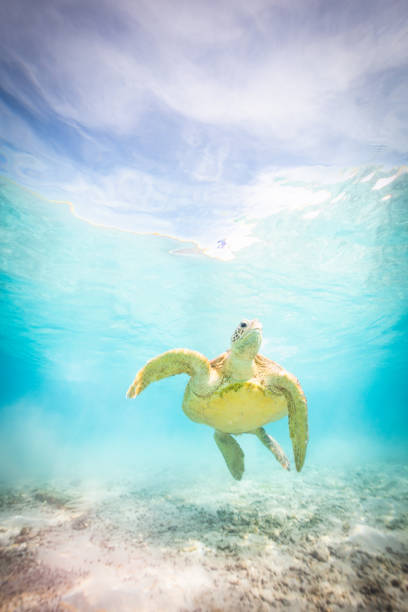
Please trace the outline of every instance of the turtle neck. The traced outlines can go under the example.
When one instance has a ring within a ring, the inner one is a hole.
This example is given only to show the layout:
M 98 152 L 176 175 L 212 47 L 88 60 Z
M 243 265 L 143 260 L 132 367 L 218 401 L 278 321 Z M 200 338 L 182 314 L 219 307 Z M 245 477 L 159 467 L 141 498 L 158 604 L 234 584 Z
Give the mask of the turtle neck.
M 234 350 L 230 353 L 225 366 L 224 371 L 235 380 L 247 380 L 252 378 L 255 373 L 254 357 L 253 350 L 251 351 L 239 352 Z

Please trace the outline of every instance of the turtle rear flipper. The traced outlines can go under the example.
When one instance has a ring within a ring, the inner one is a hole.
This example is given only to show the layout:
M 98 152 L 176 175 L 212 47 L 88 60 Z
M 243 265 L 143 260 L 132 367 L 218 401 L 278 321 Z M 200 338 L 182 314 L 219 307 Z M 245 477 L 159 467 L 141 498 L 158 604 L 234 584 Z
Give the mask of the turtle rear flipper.
M 244 453 L 239 444 L 230 434 L 218 431 L 215 431 L 214 436 L 215 441 L 224 458 L 230 472 L 234 479 L 241 480 L 245 468 L 244 465 Z
M 267 449 L 271 451 L 277 460 L 282 466 L 286 470 L 290 471 L 290 463 L 284 451 L 277 441 L 268 434 L 263 427 L 261 427 L 251 432 L 258 437 L 258 438 Z

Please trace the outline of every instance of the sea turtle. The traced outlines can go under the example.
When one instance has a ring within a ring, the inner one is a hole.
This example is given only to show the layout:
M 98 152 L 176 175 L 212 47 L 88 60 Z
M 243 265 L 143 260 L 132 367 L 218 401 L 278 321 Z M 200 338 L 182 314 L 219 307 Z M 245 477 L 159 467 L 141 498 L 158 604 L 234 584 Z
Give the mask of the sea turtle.
M 258 353 L 262 340 L 262 325 L 257 319 L 251 320 L 243 319 L 232 335 L 230 349 L 211 361 L 197 351 L 182 348 L 170 350 L 150 360 L 137 374 L 127 393 L 127 398 L 134 398 L 152 382 L 181 373 L 187 373 L 191 377 L 186 388 L 183 401 L 183 411 L 193 421 L 215 428 L 214 438 L 233 477 L 237 480 L 241 480 L 244 470 L 244 454 L 239 444 L 232 436 L 247 433 L 254 434 L 270 450 L 285 469 L 289 469 L 289 461 L 279 444 L 267 434 L 263 426 L 289 415 L 289 431 L 293 447 L 296 469 L 300 471 L 304 462 L 308 438 L 307 405 L 305 396 L 296 377 L 274 362 Z

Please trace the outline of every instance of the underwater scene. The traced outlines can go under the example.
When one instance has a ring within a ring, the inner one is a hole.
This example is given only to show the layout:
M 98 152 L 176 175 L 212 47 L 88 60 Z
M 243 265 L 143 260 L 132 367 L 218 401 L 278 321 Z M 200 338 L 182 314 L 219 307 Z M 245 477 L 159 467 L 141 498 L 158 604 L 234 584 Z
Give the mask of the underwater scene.
M 407 568 L 407 503 L 408 487 L 406 409 L 406 255 L 404 251 L 407 172 L 380 190 L 381 172 L 369 169 L 331 187 L 345 195 L 303 211 L 281 211 L 257 223 L 259 240 L 230 261 L 221 261 L 192 250 L 194 246 L 162 237 L 143 236 L 95 226 L 73 216 L 68 205 L 49 202 L 3 178 L 1 183 L 2 289 L 1 528 L 4 609 L 58 609 L 57 601 L 76 610 L 222 609 L 227 610 L 280 608 L 323 609 L 394 606 L 403 610 Z M 126 399 L 127 388 L 146 361 L 170 349 L 186 346 L 212 359 L 230 348 L 230 338 L 242 315 L 259 318 L 263 325 L 262 353 L 297 375 L 308 400 L 309 443 L 303 470 L 296 473 L 286 417 L 265 427 L 288 455 L 292 470 L 286 471 L 253 435 L 238 436 L 247 464 L 241 481 L 232 479 L 209 426 L 192 422 L 181 410 L 188 373 L 158 381 L 134 400 Z
M 408 393 L 407 370 L 408 294 L 408 180 L 405 93 L 401 80 L 408 56 L 403 3 L 350 4 L 257 2 L 251 10 L 239 3 L 175 3 L 177 21 L 167 3 L 43 2 L 41 15 L 28 2 L 19 0 L 2 15 L 0 121 L 0 611 L 157 612 L 334 611 L 408 610 Z M 268 89 L 266 76 L 275 78 L 276 88 Z M 301 91 L 291 99 L 295 80 Z M 316 83 L 309 64 L 319 71 Z

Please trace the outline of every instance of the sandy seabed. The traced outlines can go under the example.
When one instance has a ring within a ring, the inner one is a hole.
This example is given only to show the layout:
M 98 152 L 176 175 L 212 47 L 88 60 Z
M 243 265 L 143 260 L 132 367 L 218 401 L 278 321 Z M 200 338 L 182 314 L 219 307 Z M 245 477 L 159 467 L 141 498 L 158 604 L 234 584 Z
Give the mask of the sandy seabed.
M 408 610 L 408 468 L 398 464 L 377 464 L 358 468 L 309 467 L 300 475 L 276 470 L 266 477 L 244 479 L 239 483 L 200 476 L 175 479 L 165 473 L 156 476 L 148 486 L 131 480 L 106 484 L 75 482 L 13 488 L 4 486 L 0 491 L 0 611 L 155 612 L 159 611 L 196 612 L 291 610 L 295 611 Z

